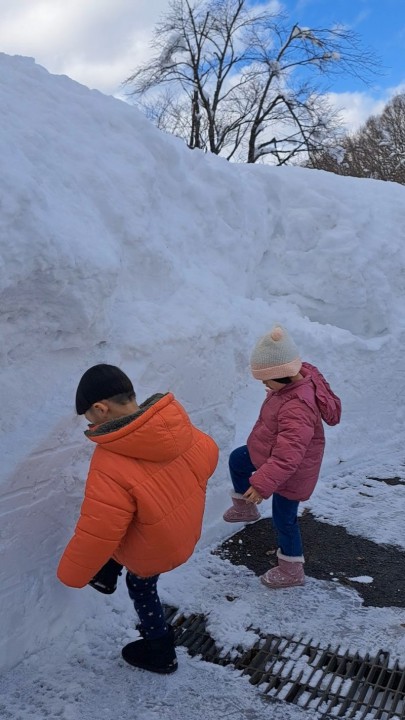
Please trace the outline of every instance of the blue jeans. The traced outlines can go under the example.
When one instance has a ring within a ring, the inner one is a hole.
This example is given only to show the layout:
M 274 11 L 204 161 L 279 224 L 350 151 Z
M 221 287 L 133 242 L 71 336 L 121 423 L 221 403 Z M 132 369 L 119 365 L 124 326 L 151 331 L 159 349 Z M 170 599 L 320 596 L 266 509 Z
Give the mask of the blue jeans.
M 272 520 L 277 536 L 278 546 L 282 554 L 291 557 L 297 557 L 303 555 L 303 549 L 301 535 L 297 517 L 298 511 L 299 501 L 291 500 L 277 493 L 273 493 L 272 500 Z M 244 494 L 250 486 L 250 478 L 253 472 L 257 469 L 251 461 L 247 446 L 245 445 L 233 450 L 229 458 L 229 470 L 234 489 L 236 493 Z
M 140 577 L 128 571 L 126 575 L 126 582 L 129 595 L 134 604 L 135 609 L 139 617 L 141 634 L 145 638 L 153 639 L 164 636 L 168 631 L 168 627 L 165 620 L 162 606 L 157 591 L 157 582 L 159 575 L 152 576 L 147 578 Z

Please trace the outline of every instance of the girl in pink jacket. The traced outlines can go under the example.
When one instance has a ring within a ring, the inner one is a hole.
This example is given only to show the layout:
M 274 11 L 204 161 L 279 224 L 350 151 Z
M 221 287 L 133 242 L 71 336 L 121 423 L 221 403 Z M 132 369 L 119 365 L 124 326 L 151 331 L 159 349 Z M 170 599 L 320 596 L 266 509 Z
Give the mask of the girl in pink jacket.
M 251 369 L 253 376 L 266 386 L 267 397 L 261 408 L 259 416 L 247 440 L 247 445 L 235 449 L 229 457 L 229 468 L 234 490 L 232 494 L 232 505 L 223 516 L 226 522 L 251 522 L 259 519 L 258 504 L 272 495 L 272 518 L 278 541 L 278 566 L 268 571 L 259 579 L 269 588 L 282 588 L 303 585 L 305 581 L 303 549 L 297 514 L 299 502 L 310 497 L 318 480 L 325 444 L 322 420 L 331 426 L 339 423 L 341 415 L 341 403 L 317 368 L 300 360 L 297 348 L 285 329 L 280 326 L 276 326 L 257 342 L 251 357 Z

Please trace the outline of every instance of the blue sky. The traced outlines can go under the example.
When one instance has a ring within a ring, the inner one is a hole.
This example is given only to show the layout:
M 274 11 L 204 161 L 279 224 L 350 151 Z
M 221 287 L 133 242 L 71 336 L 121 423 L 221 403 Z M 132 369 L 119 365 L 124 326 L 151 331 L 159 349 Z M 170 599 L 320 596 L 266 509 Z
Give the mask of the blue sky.
M 11 0 L 0 0 L 0 51 L 33 57 L 52 73 L 66 74 L 84 84 L 110 94 L 119 94 L 121 83 L 137 65 L 148 58 L 153 27 L 168 7 L 168 0 Z M 348 129 L 356 129 L 371 114 L 380 112 L 394 93 L 405 89 L 405 0 L 259 0 L 270 6 L 283 6 L 289 13 L 291 21 L 309 27 L 330 27 L 336 22 L 346 25 L 357 32 L 365 44 L 373 47 L 385 66 L 384 74 L 374 77 L 369 86 L 350 76 L 335 79 L 329 98 L 333 104 L 341 110 Z
M 287 10 L 292 21 L 311 27 L 330 27 L 335 23 L 343 24 L 358 33 L 365 45 L 371 46 L 380 57 L 384 66 L 384 74 L 375 78 L 371 89 L 377 98 L 388 88 L 396 87 L 405 82 L 405 0 L 283 0 L 283 4 Z M 364 90 L 364 84 L 354 77 L 347 76 L 334 82 L 334 90 L 342 92 Z

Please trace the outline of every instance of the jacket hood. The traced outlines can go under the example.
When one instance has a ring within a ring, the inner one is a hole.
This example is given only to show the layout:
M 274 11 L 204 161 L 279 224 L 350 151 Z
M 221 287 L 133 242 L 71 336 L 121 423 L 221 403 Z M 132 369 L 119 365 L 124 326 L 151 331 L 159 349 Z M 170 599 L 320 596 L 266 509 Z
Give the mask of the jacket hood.
M 300 372 L 306 379 L 309 375 L 315 388 L 315 395 L 317 404 L 324 422 L 331 426 L 337 425 L 340 421 L 341 417 L 341 401 L 334 393 L 325 379 L 318 369 L 314 366 L 308 363 L 304 362 Z
M 193 440 L 193 434 L 191 422 L 187 414 L 180 404 L 176 401 L 172 393 L 154 395 L 140 405 L 140 409 L 132 415 L 116 419 L 90 429 L 85 434 L 93 442 L 111 452 L 133 458 L 155 462 L 164 462 L 172 460 L 189 448 Z

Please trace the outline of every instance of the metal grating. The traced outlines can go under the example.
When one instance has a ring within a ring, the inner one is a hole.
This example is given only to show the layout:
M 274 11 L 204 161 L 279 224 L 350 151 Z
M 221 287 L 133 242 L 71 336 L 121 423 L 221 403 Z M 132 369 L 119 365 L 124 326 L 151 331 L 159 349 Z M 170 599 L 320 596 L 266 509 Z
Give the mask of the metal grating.
M 304 640 L 272 635 L 264 635 L 257 630 L 258 640 L 249 651 L 237 648 L 234 654 L 223 654 L 207 631 L 205 617 L 201 615 L 183 616 L 174 608 L 166 608 L 166 619 L 173 624 L 177 645 L 185 646 L 191 655 L 200 655 L 206 661 L 222 665 L 232 665 L 248 676 L 251 683 L 260 687 L 263 697 L 271 701 L 282 701 L 292 703 L 304 709 L 316 712 L 320 720 L 343 717 L 358 720 L 399 720 L 405 717 L 405 670 L 399 667 L 397 660 L 392 663 L 388 652 L 382 650 L 374 657 L 359 655 L 332 649 L 330 645 L 325 648 Z

